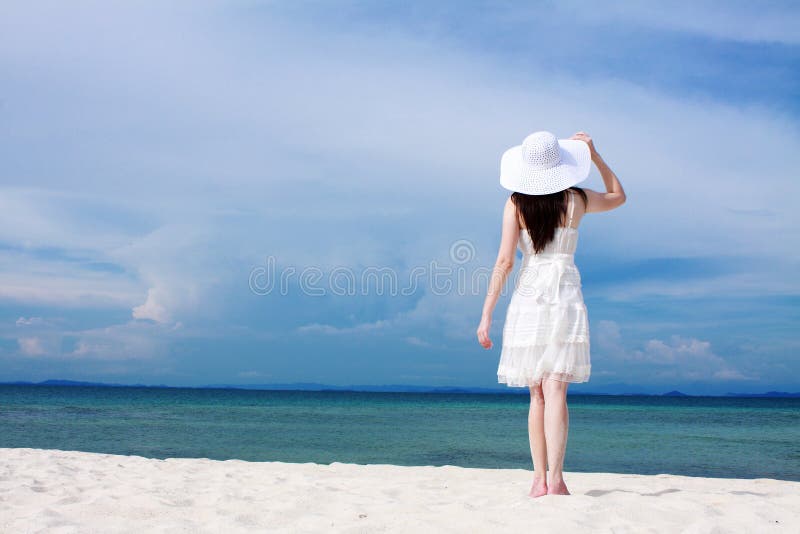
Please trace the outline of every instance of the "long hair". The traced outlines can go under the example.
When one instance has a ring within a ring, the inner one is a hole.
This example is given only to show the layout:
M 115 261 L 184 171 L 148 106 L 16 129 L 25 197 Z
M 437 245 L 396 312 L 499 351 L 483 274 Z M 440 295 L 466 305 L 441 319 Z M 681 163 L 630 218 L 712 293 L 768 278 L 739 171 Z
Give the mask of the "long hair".
M 555 237 L 556 227 L 561 226 L 562 221 L 566 224 L 569 195 L 569 189 L 577 191 L 583 200 L 585 206 L 588 202 L 588 196 L 582 188 L 573 186 L 565 190 L 550 194 L 540 195 L 528 195 L 516 192 L 511 195 L 512 202 L 516 205 L 517 212 L 529 234 L 534 247 L 535 254 L 541 252 L 550 241 Z

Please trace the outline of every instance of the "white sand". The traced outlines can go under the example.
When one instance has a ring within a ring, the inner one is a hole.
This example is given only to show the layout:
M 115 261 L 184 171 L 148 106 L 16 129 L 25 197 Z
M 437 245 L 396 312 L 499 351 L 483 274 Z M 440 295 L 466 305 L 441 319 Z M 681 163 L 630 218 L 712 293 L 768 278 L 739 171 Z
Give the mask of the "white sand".
M 406 467 L 387 465 L 261 463 L 199 459 L 152 460 L 139 457 L 32 449 L 0 449 L 0 532 L 232 532 L 243 531 L 300 532 L 493 532 L 517 530 L 521 532 L 604 532 L 627 533 L 656 532 L 800 532 L 800 483 L 768 479 L 721 479 L 665 475 L 633 475 L 597 473 L 566 473 L 572 496 L 527 497 L 532 472 L 521 470 L 494 470 L 453 467 Z

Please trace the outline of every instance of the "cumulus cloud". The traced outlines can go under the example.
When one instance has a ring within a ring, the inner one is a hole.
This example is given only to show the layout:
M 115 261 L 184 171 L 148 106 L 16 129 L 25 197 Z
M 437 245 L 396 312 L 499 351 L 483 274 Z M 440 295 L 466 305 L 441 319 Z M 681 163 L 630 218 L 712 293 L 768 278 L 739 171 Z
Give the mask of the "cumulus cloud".
M 41 356 L 47 353 L 43 346 L 41 339 L 34 337 L 23 337 L 17 339 L 20 352 L 26 356 Z
M 747 374 L 738 370 L 729 361 L 713 352 L 711 342 L 673 333 L 667 340 L 657 339 L 647 339 L 640 348 L 630 348 L 623 340 L 619 324 L 610 320 L 600 320 L 592 330 L 593 338 L 598 350 L 593 352 L 593 357 L 597 363 L 598 371 L 608 366 L 617 377 L 626 377 L 632 381 L 650 382 L 654 380 L 706 380 L 733 381 L 757 380 L 760 376 Z
M 144 304 L 134 307 L 132 311 L 132 314 L 135 319 L 147 319 L 155 321 L 159 323 L 166 323 L 170 321 L 170 316 L 166 308 L 158 302 L 158 289 L 152 288 L 148 290 L 146 302 Z

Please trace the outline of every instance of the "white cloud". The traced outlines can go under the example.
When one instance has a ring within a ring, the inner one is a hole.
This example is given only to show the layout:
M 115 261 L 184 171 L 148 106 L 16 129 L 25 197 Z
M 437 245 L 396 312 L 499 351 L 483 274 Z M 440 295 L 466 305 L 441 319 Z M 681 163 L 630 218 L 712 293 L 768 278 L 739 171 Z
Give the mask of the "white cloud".
M 62 354 L 62 358 L 77 358 L 97 360 L 143 360 L 165 356 L 167 352 L 170 338 L 170 327 L 139 321 L 131 321 L 126 323 L 97 328 L 66 332 L 71 337 L 77 338 L 74 349 L 70 352 Z
M 757 378 L 755 377 L 747 376 L 738 371 L 734 369 L 723 369 L 713 373 L 712 379 L 719 380 L 753 380 Z
M 136 319 L 147 319 L 162 323 L 166 323 L 170 321 L 170 316 L 166 308 L 157 301 L 158 289 L 152 288 L 148 290 L 146 302 L 144 304 L 134 307 L 132 311 L 132 316 Z
M 26 356 L 40 356 L 46 354 L 46 351 L 43 346 L 41 339 L 34 337 L 23 337 L 17 339 L 19 347 L 21 353 Z
M 0 250 L 0 299 L 17 303 L 85 308 L 121 306 L 125 307 L 132 306 L 139 297 L 138 285 L 124 274 L 94 270 L 86 265 L 87 261 L 77 261 L 59 257 L 49 258 L 39 257 L 36 253 L 28 254 L 21 250 Z M 103 251 L 98 251 L 93 261 L 102 261 L 107 259 Z
M 336 335 L 371 332 L 384 329 L 393 323 L 388 320 L 379 320 L 374 322 L 362 323 L 347 327 L 336 327 L 331 325 L 315 323 L 301 326 L 296 329 L 296 333 L 319 333 L 323 334 Z
M 599 320 L 591 323 L 590 328 L 591 328 L 592 342 L 597 344 L 597 346 L 603 349 L 608 353 L 616 353 L 623 352 L 621 331 L 618 323 L 610 320 Z
M 724 358 L 713 352 L 710 341 L 673 334 L 668 340 L 652 339 L 645 341 L 642 348 L 628 348 L 624 342 L 617 321 L 601 320 L 592 329 L 592 336 L 598 350 L 593 350 L 593 361 L 600 370 L 610 370 L 618 377 L 624 376 L 629 381 L 650 382 L 654 380 L 717 380 L 721 381 L 740 380 L 758 380 L 758 376 L 743 373 Z
M 15 324 L 20 327 L 27 326 L 32 326 L 44 324 L 44 320 L 40 317 L 30 317 L 28 318 L 24 317 L 20 317 L 16 320 Z
M 693 338 L 685 338 L 679 335 L 673 335 L 668 343 L 658 339 L 651 339 L 646 342 L 643 350 L 634 351 L 631 355 L 631 359 L 645 362 L 668 365 L 699 364 L 708 364 L 720 366 L 725 365 L 725 361 L 711 351 L 711 343 Z
M 430 343 L 416 336 L 410 336 L 406 338 L 406 342 L 412 346 L 423 347 L 430 347 L 431 345 Z

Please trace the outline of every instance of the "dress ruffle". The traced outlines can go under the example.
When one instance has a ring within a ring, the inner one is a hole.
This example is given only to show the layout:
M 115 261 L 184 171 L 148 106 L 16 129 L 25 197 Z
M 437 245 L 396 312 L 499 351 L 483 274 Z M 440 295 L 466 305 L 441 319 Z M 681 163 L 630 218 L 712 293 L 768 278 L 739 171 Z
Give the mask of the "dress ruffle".
M 590 346 L 590 335 L 587 309 L 581 299 L 567 303 L 530 305 L 516 294 L 509 306 L 503 332 L 503 343 L 498 370 L 498 382 L 515 387 L 524 387 L 539 384 L 544 377 L 569 382 L 587 382 L 591 373 Z
M 545 377 L 572 383 L 587 382 L 591 374 L 590 345 L 588 341 L 574 343 L 566 342 L 552 342 L 545 345 L 539 345 L 512 347 L 504 344 L 497 373 L 499 383 L 504 383 L 512 387 L 527 387 L 540 384 Z
M 586 305 L 580 300 L 576 300 L 570 303 L 552 304 L 526 303 L 523 298 L 518 295 L 514 295 L 508 309 L 503 330 L 503 347 L 519 347 L 545 345 L 549 343 L 576 343 L 589 342 L 590 337 L 588 315 Z

